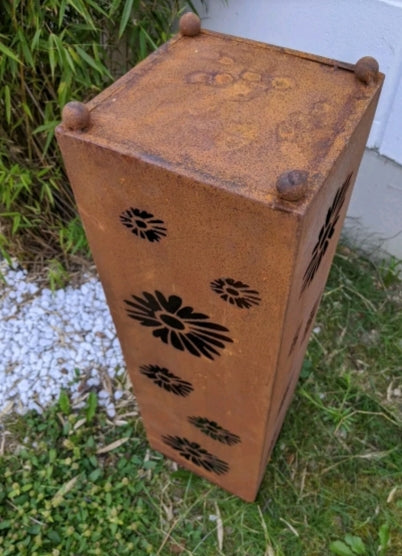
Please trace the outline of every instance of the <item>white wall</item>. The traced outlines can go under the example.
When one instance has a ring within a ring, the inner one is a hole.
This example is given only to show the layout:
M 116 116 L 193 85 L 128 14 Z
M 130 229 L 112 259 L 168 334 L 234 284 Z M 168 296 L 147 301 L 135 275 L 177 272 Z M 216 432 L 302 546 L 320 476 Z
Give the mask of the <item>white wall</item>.
M 379 154 L 402 165 L 402 0 L 230 0 L 226 3 L 222 0 L 209 0 L 207 12 L 198 2 L 199 11 L 202 17 L 204 28 L 249 38 L 354 63 L 363 56 L 374 56 L 379 62 L 381 71 L 387 74 L 367 147 L 377 150 Z M 364 161 L 356 186 L 349 213 L 355 223 L 359 223 L 356 232 L 379 243 L 383 239 L 383 248 L 402 259 L 402 167 L 393 164 L 391 172 L 383 172 L 386 162 L 379 157 L 371 157 L 370 161 Z

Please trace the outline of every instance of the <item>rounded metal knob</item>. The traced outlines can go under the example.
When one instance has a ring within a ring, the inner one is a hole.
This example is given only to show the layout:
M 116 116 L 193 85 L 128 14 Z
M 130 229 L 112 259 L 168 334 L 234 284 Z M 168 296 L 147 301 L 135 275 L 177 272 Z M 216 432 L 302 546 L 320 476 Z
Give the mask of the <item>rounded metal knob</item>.
M 188 12 L 181 17 L 179 23 L 179 29 L 182 35 L 191 37 L 199 34 L 201 29 L 201 20 L 196 14 L 192 12 Z
M 276 185 L 277 192 L 280 198 L 289 201 L 297 201 L 303 198 L 307 191 L 307 184 L 308 172 L 301 170 L 293 170 L 281 174 L 278 179 Z
M 86 105 L 80 102 L 75 101 L 71 101 L 65 105 L 62 111 L 62 122 L 65 127 L 70 130 L 76 131 L 85 129 L 89 127 L 90 121 L 90 113 Z
M 369 56 L 365 56 L 358 60 L 354 68 L 354 72 L 358 80 L 368 85 L 372 82 L 376 82 L 378 77 L 379 69 L 379 65 L 378 61 L 374 58 Z

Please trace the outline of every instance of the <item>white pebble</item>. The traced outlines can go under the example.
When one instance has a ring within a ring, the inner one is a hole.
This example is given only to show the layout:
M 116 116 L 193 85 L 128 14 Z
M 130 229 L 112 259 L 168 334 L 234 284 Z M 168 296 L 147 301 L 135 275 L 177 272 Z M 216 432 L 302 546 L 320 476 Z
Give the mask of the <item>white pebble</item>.
M 0 270 L 6 278 L 6 285 L 0 284 L 2 300 L 0 304 L 0 405 L 0 412 L 12 401 L 14 410 L 20 413 L 33 409 L 40 412 L 58 399 L 61 389 L 69 389 L 73 399 L 80 397 L 75 369 L 79 369 L 80 377 L 89 377 L 88 386 L 97 388 L 101 383 L 100 372 L 105 370 L 112 379 L 125 367 L 115 330 L 100 282 L 92 276 L 78 288 L 68 287 L 53 293 L 47 288 L 41 288 L 29 278 L 25 271 L 10 267 L 2 260 Z M 100 405 L 104 405 L 110 418 L 115 417 L 116 411 L 106 390 L 100 390 L 99 395 Z M 117 390 L 112 399 L 117 400 L 124 394 Z

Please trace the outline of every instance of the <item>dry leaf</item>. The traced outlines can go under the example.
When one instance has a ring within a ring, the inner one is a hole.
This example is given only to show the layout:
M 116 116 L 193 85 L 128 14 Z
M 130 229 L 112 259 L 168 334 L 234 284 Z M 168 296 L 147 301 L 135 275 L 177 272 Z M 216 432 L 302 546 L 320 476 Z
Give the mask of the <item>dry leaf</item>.
M 64 484 L 62 486 L 57 492 L 51 501 L 52 506 L 56 506 L 60 504 L 62 502 L 63 498 L 68 492 L 72 490 L 78 480 L 80 476 L 81 475 L 77 475 L 77 476 L 71 479 L 71 480 Z
M 217 532 L 218 546 L 220 551 L 222 551 L 223 545 L 223 541 L 224 533 L 223 524 L 218 504 L 215 501 L 216 520 L 217 528 Z
M 296 537 L 299 537 L 299 533 L 298 532 L 289 522 L 282 518 L 279 518 L 279 520 L 286 524 L 286 525 L 290 530 Z
M 108 445 L 103 447 L 99 448 L 96 452 L 97 455 L 109 452 L 119 447 L 125 443 L 129 440 L 129 437 L 125 437 L 115 441 Z
M 85 418 L 78 420 L 75 424 L 73 428 L 75 430 L 76 430 L 80 427 L 85 423 L 86 423 L 86 418 Z

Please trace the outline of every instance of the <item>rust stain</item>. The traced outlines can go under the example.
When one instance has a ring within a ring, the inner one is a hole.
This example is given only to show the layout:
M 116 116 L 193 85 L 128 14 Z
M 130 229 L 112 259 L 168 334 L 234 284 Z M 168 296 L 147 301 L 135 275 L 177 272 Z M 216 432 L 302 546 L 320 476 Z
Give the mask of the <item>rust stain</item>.
M 254 500 L 271 451 L 276 440 L 300 372 L 308 338 L 333 257 L 357 171 L 371 125 L 383 78 L 370 58 L 355 66 L 274 46 L 199 30 L 199 20 L 192 15 L 181 21 L 180 34 L 87 104 L 68 104 L 56 134 L 114 321 L 151 445 L 193 471 L 246 500 Z

